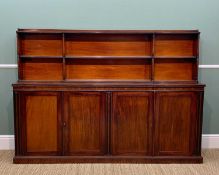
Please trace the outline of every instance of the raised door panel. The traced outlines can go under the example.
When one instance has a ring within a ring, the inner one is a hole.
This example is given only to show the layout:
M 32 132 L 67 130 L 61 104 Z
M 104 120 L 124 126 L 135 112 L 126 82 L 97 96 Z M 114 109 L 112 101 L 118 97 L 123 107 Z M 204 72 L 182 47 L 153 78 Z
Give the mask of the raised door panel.
M 22 142 L 22 150 L 23 154 L 28 155 L 57 155 L 61 154 L 61 130 L 60 126 L 61 116 L 60 112 L 61 112 L 60 96 L 59 93 L 53 92 L 25 92 L 20 95 L 20 110 L 21 116 L 20 114 L 20 119 L 22 134 L 21 138 Z
M 111 123 L 111 153 L 114 155 L 138 155 L 143 156 L 151 154 L 152 144 L 152 135 L 151 131 L 152 127 L 152 120 L 153 98 L 153 93 L 147 92 L 114 92 L 112 102 L 113 105 Z
M 65 155 L 102 155 L 106 153 L 107 148 L 106 127 L 107 129 L 106 122 L 106 108 L 105 110 L 106 97 L 104 93 L 96 92 L 69 92 L 71 93 L 66 92 L 65 97 L 65 120 L 66 124 L 65 133 Z
M 198 109 L 198 103 L 197 101 L 198 97 L 196 92 L 156 92 L 155 99 L 155 155 L 164 156 L 173 156 L 175 155 L 188 156 L 193 154 L 196 148 L 197 131 L 198 117 L 197 119 Z

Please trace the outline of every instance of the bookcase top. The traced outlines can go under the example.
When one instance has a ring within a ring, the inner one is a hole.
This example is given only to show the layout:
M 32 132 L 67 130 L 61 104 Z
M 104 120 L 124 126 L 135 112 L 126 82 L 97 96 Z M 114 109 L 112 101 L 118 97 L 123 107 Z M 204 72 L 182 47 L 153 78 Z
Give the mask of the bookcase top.
M 59 29 L 17 29 L 17 33 L 71 33 L 88 34 L 157 34 L 155 33 L 160 34 L 198 34 L 200 33 L 199 30 L 77 30 Z

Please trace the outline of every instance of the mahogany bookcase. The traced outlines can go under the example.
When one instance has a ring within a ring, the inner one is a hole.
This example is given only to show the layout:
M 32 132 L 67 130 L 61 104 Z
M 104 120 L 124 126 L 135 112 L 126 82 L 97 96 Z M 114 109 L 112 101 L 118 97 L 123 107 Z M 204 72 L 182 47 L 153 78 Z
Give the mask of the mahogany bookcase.
M 97 162 L 104 163 L 202 163 L 203 159 L 201 154 L 202 113 L 203 107 L 204 85 L 198 82 L 199 38 L 199 31 L 195 30 L 63 30 L 41 29 L 17 29 L 18 81 L 13 85 L 15 120 L 15 152 L 14 163 L 93 163 Z

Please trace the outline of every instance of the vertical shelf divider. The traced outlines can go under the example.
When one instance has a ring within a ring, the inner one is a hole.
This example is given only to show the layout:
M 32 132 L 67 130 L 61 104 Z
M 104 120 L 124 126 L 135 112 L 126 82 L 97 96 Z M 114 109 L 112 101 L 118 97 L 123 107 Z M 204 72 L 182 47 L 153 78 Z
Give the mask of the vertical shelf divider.
M 199 45 L 200 39 L 200 35 L 199 33 L 195 41 L 195 47 L 192 48 L 196 48 L 195 49 L 194 53 L 196 57 L 196 62 L 194 66 L 195 66 L 195 70 L 194 68 L 192 69 L 196 71 L 193 72 L 194 76 L 193 74 L 194 81 L 195 79 L 198 84 L 198 72 L 199 58 Z
M 21 38 L 20 36 L 17 32 L 16 36 L 17 34 L 17 42 L 16 40 L 17 44 L 17 56 L 18 70 L 18 80 L 22 80 L 23 76 L 22 78 L 22 74 L 21 69 L 22 71 L 21 65 L 20 54 L 21 56 L 20 45 L 21 40 L 20 42 Z
M 64 57 L 66 57 L 65 42 L 65 33 L 62 33 L 62 56 L 63 60 L 62 58 L 63 62 L 63 79 L 65 82 L 66 78 L 66 58 Z
M 155 69 L 154 71 L 155 67 L 155 64 L 154 60 L 155 54 L 155 33 L 153 33 L 152 40 L 152 53 L 151 68 L 151 81 L 154 82 L 154 75 Z

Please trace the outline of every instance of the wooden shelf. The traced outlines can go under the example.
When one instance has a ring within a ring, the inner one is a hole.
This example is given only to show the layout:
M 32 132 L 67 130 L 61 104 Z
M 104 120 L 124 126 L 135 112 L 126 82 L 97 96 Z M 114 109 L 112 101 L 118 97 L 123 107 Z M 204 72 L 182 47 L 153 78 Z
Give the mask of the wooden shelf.
M 55 34 L 53 33 L 60 34 L 98 34 L 153 34 L 173 34 L 171 35 L 180 34 L 188 34 L 192 35 L 201 33 L 197 30 L 69 30 L 51 29 L 18 29 L 17 32 L 19 34 L 24 34 L 28 33 L 33 34 L 31 33 L 38 34 L 44 33 Z
M 98 83 L 97 84 L 102 82 L 109 83 L 117 83 L 118 85 L 121 84 L 138 83 L 147 83 L 151 82 L 150 80 L 142 79 L 116 79 L 118 80 L 112 79 L 81 79 L 83 80 L 79 79 L 67 79 L 63 82 L 70 83 L 86 83 L 91 85 L 92 84 Z
M 140 59 L 152 59 L 152 56 L 67 56 L 64 58 L 69 59 L 87 59 L 85 60 L 94 59 L 111 59 L 109 60 L 116 59 L 114 60 L 121 59 L 128 59 L 132 60 L 133 58 L 133 60 Z
M 60 56 L 42 56 L 44 55 L 39 56 L 25 55 L 20 55 L 19 58 L 25 58 L 23 59 L 28 58 L 26 59 L 30 58 L 34 59 L 37 58 L 35 59 L 48 58 L 55 58 L 60 59 L 58 58 L 74 59 L 87 59 L 85 60 L 94 59 L 134 59 L 132 60 L 141 59 L 151 59 L 154 57 L 150 56 L 64 56 L 66 57 Z
M 60 59 L 64 57 L 60 56 L 41 56 L 43 55 L 39 56 L 25 55 L 20 55 L 19 58 L 24 59 L 45 59 L 43 58 L 48 59 Z
M 198 58 L 195 56 L 154 56 L 155 59 L 193 59 L 193 60 Z

